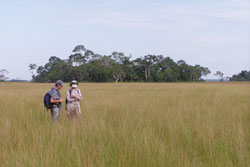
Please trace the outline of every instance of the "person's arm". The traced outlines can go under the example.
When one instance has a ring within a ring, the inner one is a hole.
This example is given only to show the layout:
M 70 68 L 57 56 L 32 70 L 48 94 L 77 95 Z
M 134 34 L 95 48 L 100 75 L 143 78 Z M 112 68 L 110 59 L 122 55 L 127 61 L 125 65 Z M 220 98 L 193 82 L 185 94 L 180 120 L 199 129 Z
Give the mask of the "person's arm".
M 63 99 L 59 96 L 58 96 L 56 91 L 53 89 L 49 92 L 49 93 L 51 97 L 50 99 L 50 103 L 62 103 L 63 101 Z
M 75 95 L 71 96 L 78 100 L 82 100 L 82 97 L 80 89 L 77 89 L 77 94 L 79 95 Z
M 63 99 L 55 100 L 51 97 L 50 100 L 51 103 L 62 103 L 63 101 Z
M 79 96 L 78 100 L 82 100 L 82 95 L 80 89 L 78 89 Z

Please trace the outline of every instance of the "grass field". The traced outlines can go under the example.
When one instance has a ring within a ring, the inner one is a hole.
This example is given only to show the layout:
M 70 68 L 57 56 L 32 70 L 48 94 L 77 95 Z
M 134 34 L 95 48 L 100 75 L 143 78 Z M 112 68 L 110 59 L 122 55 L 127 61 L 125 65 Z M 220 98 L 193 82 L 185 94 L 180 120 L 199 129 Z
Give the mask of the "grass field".
M 81 104 L 83 117 L 82 122 L 76 121 L 69 121 L 64 110 L 61 114 L 59 123 L 53 126 L 49 112 L 45 112 L 42 103 L 44 95 L 54 84 L 16 83 L 0 83 L 0 167 L 75 167 L 79 166 L 98 167 L 135 167 L 176 167 L 250 167 L 250 83 L 147 83 L 97 84 L 80 84 L 80 88 L 83 94 L 83 100 Z M 61 92 L 64 98 L 68 87 L 67 83 Z

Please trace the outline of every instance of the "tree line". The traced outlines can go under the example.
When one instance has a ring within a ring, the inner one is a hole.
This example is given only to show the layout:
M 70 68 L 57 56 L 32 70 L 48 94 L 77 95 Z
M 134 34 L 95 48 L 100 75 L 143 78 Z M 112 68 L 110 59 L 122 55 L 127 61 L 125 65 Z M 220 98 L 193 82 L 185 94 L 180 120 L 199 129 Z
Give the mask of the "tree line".
M 230 81 L 250 81 L 250 71 L 244 70 L 243 70 L 238 74 L 236 74 L 232 76 L 229 80 Z
M 42 66 L 38 66 L 38 68 L 36 64 L 30 64 L 29 68 L 31 71 L 33 76 L 32 77 L 34 82 L 54 82 L 58 79 L 62 79 L 63 81 L 68 82 L 74 79 L 81 82 L 151 82 L 167 82 L 190 81 L 202 81 L 202 77 L 210 74 L 210 70 L 206 67 L 203 67 L 199 65 L 192 66 L 187 64 L 184 60 L 180 60 L 176 62 L 169 57 L 165 57 L 161 55 L 153 55 L 149 54 L 131 61 L 131 55 L 129 56 L 124 55 L 124 53 L 115 51 L 109 55 L 105 55 L 97 54 L 90 50 L 85 48 L 83 45 L 78 45 L 72 50 L 73 54 L 70 55 L 68 59 L 64 60 L 60 59 L 59 57 L 53 56 L 49 58 L 49 62 Z M 35 76 L 34 72 L 35 70 L 37 74 Z

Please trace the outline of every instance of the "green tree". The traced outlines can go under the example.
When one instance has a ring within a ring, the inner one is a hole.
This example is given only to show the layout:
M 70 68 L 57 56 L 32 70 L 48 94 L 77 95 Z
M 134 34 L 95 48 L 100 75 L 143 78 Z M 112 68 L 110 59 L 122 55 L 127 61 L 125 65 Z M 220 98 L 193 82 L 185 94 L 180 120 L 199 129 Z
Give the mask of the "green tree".
M 229 80 L 230 81 L 250 81 L 250 71 L 244 70 L 243 70 L 238 74 L 236 74 L 232 76 Z
M 159 71 L 160 72 L 161 72 L 163 77 L 163 81 L 172 82 L 176 82 L 180 76 L 178 65 L 169 57 L 167 57 L 162 60 L 162 61 L 158 63 Z
M 81 55 L 83 54 L 77 53 L 70 55 L 69 60 L 71 63 L 72 61 L 72 65 L 77 66 L 78 66 L 84 63 L 85 61 L 83 56 Z
M 34 75 L 33 79 L 37 82 L 53 82 L 58 79 L 62 79 L 67 82 L 75 79 L 79 81 L 100 82 L 119 82 L 123 81 L 127 82 L 136 81 L 144 81 L 165 82 L 188 81 L 200 81 L 202 76 L 205 76 L 210 73 L 209 69 L 205 67 L 198 65 L 192 66 L 187 64 L 184 60 L 180 60 L 176 63 L 169 57 L 164 58 L 162 55 L 145 55 L 144 57 L 138 58 L 134 60 L 130 60 L 132 56 L 131 55 L 127 56 L 123 54 L 125 53 L 115 51 L 110 55 L 103 55 L 95 53 L 92 51 L 87 49 L 82 45 L 78 45 L 72 50 L 73 54 L 69 56 L 69 58 L 65 60 L 61 60 L 61 59 L 55 56 L 50 57 L 48 62 L 44 66 L 40 66 L 36 69 L 37 75 Z M 29 64 L 31 69 L 35 69 L 33 64 Z M 237 78 L 244 76 L 249 76 L 243 73 Z
M 69 60 L 69 62 L 72 62 L 72 65 L 78 66 L 82 64 L 86 63 L 90 55 L 94 53 L 93 52 L 89 50 L 88 50 L 82 45 L 77 45 L 73 50 L 72 52 L 75 54 L 70 55 Z
M 179 68 L 180 74 L 179 80 L 182 81 L 191 81 L 192 79 L 191 74 L 190 76 L 191 70 L 191 69 L 189 65 L 187 64 L 186 63 L 184 60 L 180 60 L 176 62 L 178 63 L 177 64 Z
M 129 56 L 125 56 L 124 53 L 120 52 L 114 51 L 111 55 L 115 63 L 113 63 L 112 68 L 112 73 L 114 81 L 116 82 L 128 79 L 129 81 L 133 80 L 134 76 L 130 73 L 133 71 L 132 64 L 134 64 L 130 61 L 131 55 Z
M 163 59 L 163 56 L 161 55 L 155 56 L 157 55 L 147 55 L 142 58 L 138 58 L 133 62 L 137 63 L 135 64 L 141 66 L 144 68 L 144 77 L 145 81 L 148 81 L 148 77 L 150 76 L 150 71 L 152 66 L 155 65 L 155 64 Z
M 209 69 L 206 67 L 201 67 L 200 65 L 196 65 L 193 67 L 191 67 L 191 77 L 192 81 L 200 81 L 202 76 L 206 76 L 211 73 Z
M 36 70 L 37 66 L 34 62 L 33 65 L 31 62 L 29 66 L 29 71 L 31 71 L 32 76 L 32 80 L 34 77 L 34 71 Z
M 73 50 L 72 52 L 75 52 L 80 53 L 86 51 L 86 47 L 85 49 L 84 45 L 77 45 Z
M 8 77 L 6 75 L 10 72 L 6 71 L 8 70 L 2 69 L 0 71 L 0 81 L 4 81 L 8 79 Z
M 114 64 L 111 69 L 114 82 L 118 82 L 122 80 L 125 76 L 125 72 L 123 70 L 122 66 L 119 64 Z
M 222 83 L 223 81 L 223 75 L 224 75 L 221 71 L 217 71 L 215 72 L 217 73 L 213 74 L 219 78 Z

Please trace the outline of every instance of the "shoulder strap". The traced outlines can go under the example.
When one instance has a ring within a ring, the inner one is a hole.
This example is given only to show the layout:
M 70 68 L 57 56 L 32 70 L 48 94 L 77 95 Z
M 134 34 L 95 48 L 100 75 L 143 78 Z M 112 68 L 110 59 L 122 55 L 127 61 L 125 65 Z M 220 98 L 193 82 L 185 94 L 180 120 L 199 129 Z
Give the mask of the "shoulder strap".
M 70 88 L 69 90 L 70 98 L 71 96 L 72 90 Z
M 67 90 L 69 91 L 70 96 L 71 98 L 72 90 L 72 89 Z M 79 89 L 78 88 L 77 91 L 79 95 L 80 93 Z

